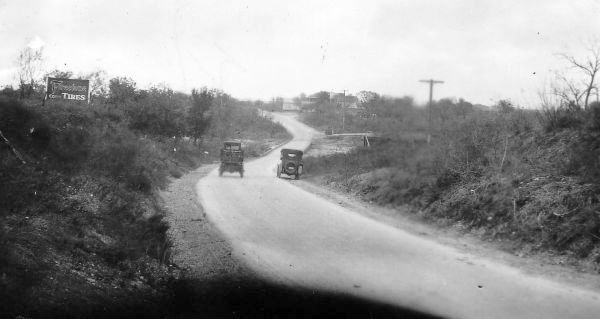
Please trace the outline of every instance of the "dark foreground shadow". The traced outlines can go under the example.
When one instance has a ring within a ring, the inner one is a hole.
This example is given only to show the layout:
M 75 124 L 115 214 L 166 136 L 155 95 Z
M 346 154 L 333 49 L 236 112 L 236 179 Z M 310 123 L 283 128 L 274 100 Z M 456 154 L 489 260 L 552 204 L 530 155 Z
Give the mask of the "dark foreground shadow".
M 244 281 L 219 280 L 211 282 L 202 282 L 191 280 L 177 282 L 175 289 L 175 297 L 169 317 L 176 318 L 440 318 L 419 312 L 364 300 L 351 296 L 291 288 L 266 283 L 256 280 Z
M 18 318 L 17 314 L 22 314 L 24 318 L 170 318 L 178 319 L 205 318 L 404 318 L 440 318 L 415 311 L 375 302 L 368 301 L 351 296 L 284 287 L 245 277 L 237 279 L 226 278 L 210 281 L 203 281 L 186 279 L 173 281 L 168 284 L 165 294 L 160 297 L 135 293 L 113 297 L 101 300 L 78 300 L 72 299 L 60 304 L 46 304 L 40 307 L 35 307 L 16 312 L 0 313 L 0 318 Z

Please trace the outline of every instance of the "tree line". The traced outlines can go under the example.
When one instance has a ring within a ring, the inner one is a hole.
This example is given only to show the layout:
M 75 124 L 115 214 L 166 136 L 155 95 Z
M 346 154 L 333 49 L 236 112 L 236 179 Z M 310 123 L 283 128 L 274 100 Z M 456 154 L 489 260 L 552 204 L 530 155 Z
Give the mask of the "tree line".
M 226 138 L 233 130 L 224 130 L 218 126 L 227 120 L 227 115 L 238 114 L 229 109 L 238 109 L 244 103 L 233 98 L 221 90 L 204 87 L 193 89 L 190 94 L 175 91 L 165 84 L 155 85 L 145 89 L 139 88 L 134 80 L 128 77 L 117 77 L 106 80 L 106 74 L 102 71 L 96 71 L 88 74 L 76 75 L 70 71 L 53 70 L 44 74 L 43 78 L 50 77 L 86 79 L 90 80 L 90 108 L 101 109 L 110 113 L 114 119 L 126 121 L 129 128 L 139 133 L 156 137 L 165 137 L 177 139 L 188 138 L 195 144 L 201 143 L 203 137 L 212 126 L 214 131 L 211 135 Z M 44 99 L 45 87 L 42 79 L 32 81 L 28 80 L 20 83 L 16 90 L 11 86 L 6 86 L 0 91 L 0 95 L 7 97 L 31 101 L 40 101 Z M 46 101 L 48 108 L 56 101 Z

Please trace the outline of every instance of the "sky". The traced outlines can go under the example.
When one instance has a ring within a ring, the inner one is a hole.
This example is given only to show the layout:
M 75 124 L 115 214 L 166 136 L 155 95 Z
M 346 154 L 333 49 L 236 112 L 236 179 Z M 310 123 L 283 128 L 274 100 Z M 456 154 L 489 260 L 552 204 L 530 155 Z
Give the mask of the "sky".
M 567 64 L 558 54 L 565 53 L 585 58 L 587 43 L 600 38 L 600 0 L 502 0 L 430 0 L 312 1 L 257 0 L 251 1 L 211 0 L 192 1 L 50 0 L 0 0 L 0 86 L 16 83 L 16 62 L 19 51 L 28 46 L 44 48 L 44 69 L 72 70 L 77 74 L 102 69 L 111 77 L 126 76 L 134 79 L 140 88 L 163 83 L 185 92 L 204 86 L 222 89 L 239 99 L 270 99 L 275 96 L 291 97 L 322 91 L 358 93 L 362 89 L 395 96 L 409 95 L 422 104 L 428 97 L 428 85 L 418 81 L 431 78 L 445 82 L 435 86 L 434 98 L 463 98 L 474 103 L 490 105 L 501 99 L 509 99 L 523 107 L 536 107 L 539 103 L 538 95 L 552 80 L 554 71 L 567 69 Z

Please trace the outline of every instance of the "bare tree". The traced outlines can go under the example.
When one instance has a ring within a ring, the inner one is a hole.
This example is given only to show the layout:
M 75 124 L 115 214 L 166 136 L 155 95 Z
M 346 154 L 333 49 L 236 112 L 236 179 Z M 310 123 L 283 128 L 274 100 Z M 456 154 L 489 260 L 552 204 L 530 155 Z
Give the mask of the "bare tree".
M 600 69 L 600 45 L 597 41 L 588 46 L 588 56 L 581 60 L 572 55 L 564 54 L 559 55 L 566 60 L 570 64 L 572 68 L 576 69 L 584 74 L 585 78 L 583 80 L 583 88 L 579 89 L 572 81 L 568 81 L 564 78 L 562 79 L 566 86 L 572 97 L 577 98 L 573 101 L 577 104 L 579 104 L 580 99 L 583 98 L 583 108 L 587 109 L 592 91 L 596 89 L 595 83 L 596 77 Z
M 36 82 L 40 80 L 42 70 L 43 54 L 43 47 L 33 48 L 28 46 L 21 51 L 18 58 L 18 73 L 20 93 L 21 98 L 29 97 L 33 93 Z
M 109 93 L 109 88 L 108 84 L 107 75 L 104 70 L 97 70 L 80 76 L 81 78 L 86 79 L 90 81 L 90 95 L 91 103 L 98 98 L 106 98 Z
M 550 84 L 551 94 L 558 98 L 558 101 L 554 101 L 555 103 L 551 105 L 556 107 L 556 105 L 573 109 L 578 109 L 582 108 L 581 101 L 585 93 L 579 86 L 575 81 L 569 78 L 564 74 L 564 73 L 556 71 L 555 74 L 555 80 Z M 551 104 L 545 103 L 554 100 L 544 96 L 543 102 L 550 108 Z
M 48 72 L 44 75 L 44 78 L 50 77 L 57 78 L 72 78 L 73 76 L 73 72 L 68 70 L 63 70 L 55 69 L 55 70 Z

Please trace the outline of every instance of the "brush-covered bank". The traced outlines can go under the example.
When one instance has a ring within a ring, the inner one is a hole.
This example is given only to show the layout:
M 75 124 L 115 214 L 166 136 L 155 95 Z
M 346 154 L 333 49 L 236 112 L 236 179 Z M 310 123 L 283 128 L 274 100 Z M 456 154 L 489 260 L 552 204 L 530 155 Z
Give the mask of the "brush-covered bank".
M 150 99 L 130 100 L 123 104 L 107 103 L 92 106 L 86 105 L 55 103 L 44 106 L 32 101 L 20 101 L 0 97 L 0 129 L 8 141 L 0 141 L 0 301 L 0 316 L 11 318 L 19 315 L 29 318 L 62 317 L 157 317 L 174 316 L 180 311 L 176 306 L 182 271 L 171 261 L 171 246 L 165 209 L 158 192 L 167 186 L 171 178 L 177 178 L 204 162 L 213 162 L 221 139 L 241 136 L 254 142 L 257 152 L 288 137 L 283 128 L 262 117 L 252 109 L 231 103 L 208 109 L 213 112 L 228 112 L 220 116 L 212 117 L 202 135 L 202 144 L 185 137 L 187 127 L 169 120 L 172 113 L 150 127 L 135 126 L 145 117 L 147 123 L 152 123 Z M 182 104 L 181 109 L 174 107 L 168 109 L 185 114 L 190 105 Z M 166 124 L 181 128 L 181 133 L 173 135 Z
M 422 124 L 427 115 L 425 111 L 408 105 L 396 105 L 388 101 L 397 115 L 367 119 L 353 118 L 345 123 L 358 123 L 357 128 L 372 130 L 386 137 L 384 142 L 369 148 L 360 147 L 348 152 L 307 158 L 305 162 L 307 177 L 314 181 L 379 205 L 395 207 L 400 211 L 418 215 L 426 221 L 445 227 L 452 227 L 486 240 L 497 242 L 501 248 L 522 256 L 537 254 L 551 255 L 553 262 L 571 265 L 578 269 L 596 273 L 600 270 L 600 182 L 598 178 L 599 134 L 599 105 L 592 105 L 588 110 L 551 109 L 531 111 L 510 107 L 487 110 L 470 109 L 463 113 L 459 103 L 446 105 L 443 115 L 435 114 L 431 145 L 424 138 L 415 138 L 427 131 Z M 314 113 L 305 115 L 304 121 L 317 127 Z M 385 109 L 384 102 L 375 106 Z

